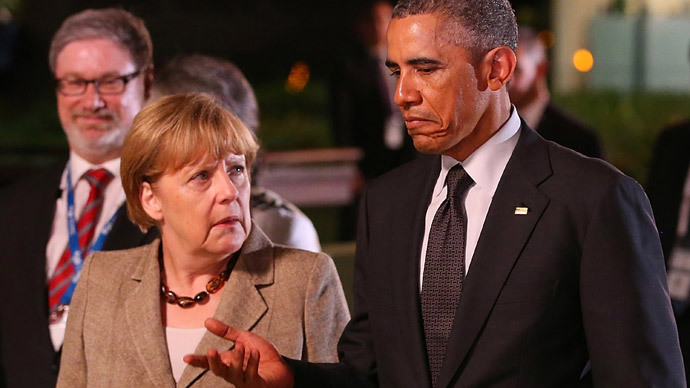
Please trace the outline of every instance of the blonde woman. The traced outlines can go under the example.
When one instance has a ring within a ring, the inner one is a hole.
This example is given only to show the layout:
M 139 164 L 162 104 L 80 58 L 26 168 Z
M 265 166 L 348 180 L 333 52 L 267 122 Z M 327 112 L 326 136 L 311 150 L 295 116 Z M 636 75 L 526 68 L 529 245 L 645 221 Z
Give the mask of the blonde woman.
M 125 141 L 121 170 L 130 219 L 144 229 L 157 226 L 162 236 L 150 245 L 128 250 L 96 253 L 87 260 L 72 302 L 57 387 L 226 387 L 233 386 L 204 369 L 186 365 L 182 360 L 184 354 L 204 352 L 208 349 L 229 349 L 233 343 L 206 332 L 203 321 L 210 316 L 266 337 L 287 357 L 322 362 L 337 361 L 336 343 L 350 316 L 333 262 L 328 256 L 274 245 L 251 220 L 249 209 L 250 182 L 249 169 L 259 145 L 241 121 L 218 105 L 212 97 L 199 93 L 167 96 L 146 108 L 138 114 Z

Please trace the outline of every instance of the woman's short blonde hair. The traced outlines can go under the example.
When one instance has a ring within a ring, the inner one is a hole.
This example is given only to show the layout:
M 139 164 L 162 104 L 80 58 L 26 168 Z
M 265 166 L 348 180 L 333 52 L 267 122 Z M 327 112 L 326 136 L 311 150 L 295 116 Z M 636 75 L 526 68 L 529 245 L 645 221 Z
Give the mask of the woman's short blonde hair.
M 259 146 L 253 133 L 234 115 L 225 109 L 210 95 L 203 93 L 187 93 L 167 96 L 146 107 L 136 116 L 124 142 L 121 160 L 121 179 L 126 196 L 129 219 L 144 230 L 157 224 L 145 211 L 140 201 L 141 187 L 144 182 L 155 183 L 163 173 L 173 172 L 202 158 L 212 155 L 219 160 L 225 158 L 230 153 L 244 155 L 248 172 Z

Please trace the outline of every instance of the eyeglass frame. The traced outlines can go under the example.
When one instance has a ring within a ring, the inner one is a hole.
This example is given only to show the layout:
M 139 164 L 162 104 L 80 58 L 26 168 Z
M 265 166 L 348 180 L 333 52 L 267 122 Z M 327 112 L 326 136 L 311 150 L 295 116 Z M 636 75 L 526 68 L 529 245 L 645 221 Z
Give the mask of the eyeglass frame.
M 88 88 L 88 84 L 94 84 L 95 91 L 100 95 L 117 95 L 122 94 L 126 90 L 127 84 L 141 74 L 142 70 L 141 69 L 131 73 L 114 77 L 106 76 L 94 79 L 77 79 L 78 81 L 83 82 L 83 89 L 80 93 L 68 94 L 63 91 L 62 83 L 65 82 L 65 77 L 55 79 L 57 92 L 58 92 L 65 96 L 80 96 L 84 94 Z M 106 79 L 121 80 L 123 84 L 122 90 L 118 92 L 102 92 L 99 87 L 99 83 Z

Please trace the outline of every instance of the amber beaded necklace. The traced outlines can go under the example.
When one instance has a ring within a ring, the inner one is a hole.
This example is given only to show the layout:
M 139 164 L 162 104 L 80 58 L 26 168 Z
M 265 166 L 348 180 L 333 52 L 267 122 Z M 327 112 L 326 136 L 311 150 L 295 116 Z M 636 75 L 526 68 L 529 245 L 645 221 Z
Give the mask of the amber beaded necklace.
M 161 274 L 161 292 L 167 303 L 172 304 L 176 304 L 183 308 L 189 308 L 203 301 L 208 298 L 210 294 L 213 294 L 220 290 L 228 279 L 237 259 L 238 255 L 236 255 L 229 260 L 226 269 L 219 274 L 210 279 L 205 286 L 205 291 L 198 292 L 194 297 L 182 296 L 178 296 L 172 291 L 168 289 L 165 283 L 163 274 Z

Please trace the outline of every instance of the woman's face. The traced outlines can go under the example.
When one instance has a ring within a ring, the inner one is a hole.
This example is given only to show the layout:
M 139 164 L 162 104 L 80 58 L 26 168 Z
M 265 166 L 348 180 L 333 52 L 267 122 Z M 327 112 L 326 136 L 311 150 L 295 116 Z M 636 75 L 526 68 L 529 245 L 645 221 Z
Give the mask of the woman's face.
M 141 199 L 143 207 L 152 218 L 158 221 L 165 250 L 179 255 L 222 257 L 239 250 L 248 236 L 251 228 L 250 207 L 250 184 L 244 156 L 230 153 L 222 161 L 211 157 L 203 158 L 174 172 L 166 172 L 153 185 L 142 183 Z

